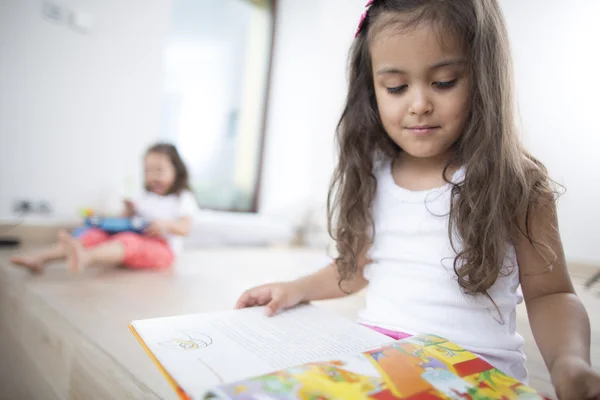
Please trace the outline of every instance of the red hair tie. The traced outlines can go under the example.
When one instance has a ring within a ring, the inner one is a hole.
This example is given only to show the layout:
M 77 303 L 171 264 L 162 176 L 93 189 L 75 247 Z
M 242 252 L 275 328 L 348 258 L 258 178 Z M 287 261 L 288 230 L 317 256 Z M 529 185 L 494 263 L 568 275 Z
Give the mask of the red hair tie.
M 365 6 L 367 9 L 362 14 L 360 19 L 359 24 L 354 37 L 357 38 L 362 29 L 366 18 L 367 17 L 368 9 L 374 2 L 376 0 L 369 0 Z

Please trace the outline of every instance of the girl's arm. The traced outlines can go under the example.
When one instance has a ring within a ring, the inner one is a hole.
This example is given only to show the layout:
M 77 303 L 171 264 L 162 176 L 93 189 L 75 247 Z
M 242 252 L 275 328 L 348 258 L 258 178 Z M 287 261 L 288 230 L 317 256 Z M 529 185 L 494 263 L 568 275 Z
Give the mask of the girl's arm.
M 368 281 L 364 278 L 363 271 L 366 266 L 370 261 L 367 256 L 368 248 L 359 254 L 358 261 L 358 271 L 352 280 L 340 283 L 339 275 L 337 267 L 334 262 L 322 269 L 310 275 L 300 278 L 293 282 L 304 288 L 305 297 L 301 301 L 314 301 L 334 299 L 344 297 L 359 292 L 368 285 Z
M 166 220 L 157 222 L 160 226 L 162 233 L 168 233 L 179 236 L 187 236 L 190 234 L 192 227 L 192 217 L 182 217 L 175 220 Z
M 193 226 L 194 218 L 198 210 L 196 199 L 190 191 L 186 191 L 180 194 L 180 201 L 179 218 L 166 222 L 165 230 L 169 233 L 180 236 L 188 236 L 191 232 Z
M 352 280 L 342 282 L 340 289 L 338 269 L 334 262 L 326 267 L 312 274 L 299 279 L 295 282 L 304 289 L 305 297 L 301 300 L 307 302 L 340 298 L 358 292 L 367 286 L 368 282 L 364 277 L 362 273 L 363 265 Z
M 191 192 L 187 191 L 181 194 L 180 203 L 180 207 L 178 211 L 179 218 L 171 220 L 167 220 L 153 221 L 146 230 L 146 233 L 150 235 L 157 235 L 170 234 L 180 236 L 188 236 L 191 232 L 193 225 L 194 218 L 193 217 L 197 211 L 197 206 L 196 201 Z
M 359 291 L 368 284 L 362 272 L 367 263 L 365 256 L 359 258 L 359 270 L 352 280 L 343 282 L 340 289 L 339 277 L 337 266 L 333 263 L 315 273 L 290 282 L 279 282 L 258 286 L 245 291 L 237 301 L 236 308 L 250 307 L 259 305 L 266 306 L 266 312 L 270 317 L 282 309 L 290 308 L 300 303 L 307 302 L 340 298 Z
M 123 202 L 124 207 L 121 216 L 125 218 L 131 218 L 135 216 L 136 212 L 136 210 L 135 205 L 133 201 L 129 199 L 124 199 Z
M 537 251 L 544 251 L 521 234 L 516 244 L 517 257 L 520 268 L 520 278 L 524 297 L 533 334 L 558 393 L 561 399 L 588 399 L 587 394 L 576 390 L 588 390 L 589 386 L 581 382 L 575 384 L 577 378 L 583 377 L 591 382 L 591 386 L 600 384 L 590 367 L 590 323 L 585 308 L 577 296 L 570 278 L 559 233 L 556 209 L 554 202 L 548 201 L 544 205 L 533 210 L 529 217 L 531 235 L 534 241 L 540 241 L 550 246 L 555 253 L 556 259 L 551 266 Z M 525 232 L 524 222 L 521 229 Z

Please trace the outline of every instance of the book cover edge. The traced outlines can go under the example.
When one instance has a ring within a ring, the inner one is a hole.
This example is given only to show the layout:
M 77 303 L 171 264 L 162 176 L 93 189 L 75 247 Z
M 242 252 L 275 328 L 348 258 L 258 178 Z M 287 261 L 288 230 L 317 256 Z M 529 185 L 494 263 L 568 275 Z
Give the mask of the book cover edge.
M 128 325 L 129 329 L 144 350 L 154 363 L 181 400 L 192 400 L 192 398 L 186 393 L 172 376 L 166 369 L 150 349 L 146 343 L 141 337 L 133 325 L 134 324 L 129 323 Z

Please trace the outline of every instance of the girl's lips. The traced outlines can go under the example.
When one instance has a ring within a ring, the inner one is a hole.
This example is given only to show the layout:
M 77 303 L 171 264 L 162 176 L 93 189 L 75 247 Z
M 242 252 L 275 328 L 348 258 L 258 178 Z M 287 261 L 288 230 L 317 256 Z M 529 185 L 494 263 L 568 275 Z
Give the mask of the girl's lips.
M 439 129 L 439 126 L 416 126 L 412 127 L 408 127 L 407 129 L 413 133 L 420 135 L 425 135 L 430 134 L 436 130 Z

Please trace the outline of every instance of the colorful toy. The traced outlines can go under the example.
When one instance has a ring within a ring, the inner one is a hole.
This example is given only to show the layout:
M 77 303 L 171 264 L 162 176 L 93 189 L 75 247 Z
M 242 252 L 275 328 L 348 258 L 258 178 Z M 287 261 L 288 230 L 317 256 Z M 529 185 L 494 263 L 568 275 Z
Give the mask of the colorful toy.
M 92 209 L 88 208 L 85 208 L 81 210 L 81 215 L 85 218 L 89 218 L 93 216 L 94 215 L 94 211 Z
M 123 217 L 111 217 L 95 215 L 93 210 L 88 208 L 81 211 L 84 218 L 84 225 L 82 229 L 90 228 L 92 227 L 100 229 L 106 232 L 114 234 L 114 233 L 127 232 L 143 233 L 148 225 L 147 221 L 140 217 L 127 218 Z

